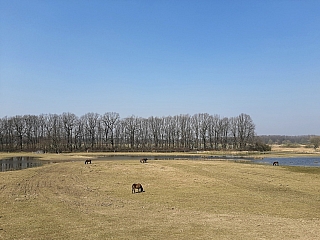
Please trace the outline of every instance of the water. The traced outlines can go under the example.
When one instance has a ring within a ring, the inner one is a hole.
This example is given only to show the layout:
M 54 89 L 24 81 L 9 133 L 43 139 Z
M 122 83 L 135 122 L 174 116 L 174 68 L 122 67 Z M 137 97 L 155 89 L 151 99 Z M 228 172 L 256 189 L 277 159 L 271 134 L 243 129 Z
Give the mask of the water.
M 32 157 L 15 157 L 7 159 L 1 160 L 0 161 L 1 168 L 0 170 L 1 172 L 17 170 L 21 170 L 23 169 L 41 166 L 43 165 L 43 162 Z
M 293 157 L 291 158 L 265 158 L 259 161 L 254 161 L 257 162 L 267 164 L 271 164 L 276 161 L 279 162 L 279 165 L 293 166 L 297 166 L 316 167 L 320 167 L 320 157 Z
M 320 157 L 298 157 L 292 158 L 294 157 L 288 158 L 265 158 L 261 160 L 257 160 L 252 158 L 239 157 L 229 156 L 208 156 L 204 158 L 199 156 L 175 156 L 169 155 L 171 156 L 157 156 L 149 158 L 148 156 L 148 160 L 181 160 L 215 160 L 215 159 L 219 160 L 224 159 L 222 160 L 227 160 L 242 161 L 246 160 L 255 163 L 271 164 L 276 161 L 279 162 L 279 165 L 294 166 L 316 167 L 320 167 Z M 99 158 L 99 160 L 135 160 L 139 161 L 142 157 L 132 156 L 107 156 Z
M 320 157 L 315 157 L 277 158 L 266 158 L 259 160 L 252 160 L 252 158 L 235 157 L 231 157 L 225 156 L 224 157 L 218 156 L 209 156 L 205 158 L 198 156 L 160 156 L 148 157 L 148 160 L 152 161 L 153 160 L 213 160 L 217 159 L 218 160 L 224 159 L 225 160 L 232 160 L 236 161 L 241 160 L 246 160 L 251 161 L 254 163 L 271 164 L 276 161 L 279 162 L 279 165 L 294 166 L 319 167 L 320 167 Z M 19 170 L 35 167 L 42 166 L 45 162 L 32 157 L 15 157 L 8 159 L 0 160 L 0 164 L 1 166 L 0 171 L 2 172 L 6 171 Z M 118 160 L 134 160 L 138 161 L 143 157 L 133 156 L 104 156 L 97 159 L 98 161 L 105 160 L 113 161 Z M 93 163 L 95 160 L 93 158 Z

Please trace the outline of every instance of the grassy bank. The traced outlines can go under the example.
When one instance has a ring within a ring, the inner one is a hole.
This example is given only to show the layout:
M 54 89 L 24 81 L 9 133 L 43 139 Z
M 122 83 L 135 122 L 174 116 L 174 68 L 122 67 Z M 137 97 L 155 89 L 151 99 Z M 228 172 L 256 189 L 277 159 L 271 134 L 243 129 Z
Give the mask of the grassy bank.
M 320 234 L 320 168 L 307 168 L 285 167 L 276 167 L 265 165 L 246 164 L 223 161 L 188 161 L 152 160 L 147 164 L 125 161 L 95 161 L 91 164 L 86 165 L 81 161 L 55 163 L 20 171 L 0 172 L 0 239 L 317 239 Z M 88 158 L 87 154 L 43 154 L 45 160 L 54 160 L 81 159 Z M 143 184 L 145 192 L 137 194 L 131 194 L 131 185 L 135 181 Z

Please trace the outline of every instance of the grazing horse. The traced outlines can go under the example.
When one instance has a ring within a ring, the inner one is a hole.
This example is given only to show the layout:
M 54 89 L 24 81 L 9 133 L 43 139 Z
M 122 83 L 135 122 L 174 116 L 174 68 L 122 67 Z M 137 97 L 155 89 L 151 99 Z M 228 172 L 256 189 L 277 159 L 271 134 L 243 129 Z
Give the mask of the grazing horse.
M 90 163 L 91 165 L 91 160 L 87 159 L 86 161 L 85 159 L 85 164 L 89 164 Z
M 273 166 L 279 166 L 279 162 L 275 161 L 277 162 L 273 162 Z
M 148 158 L 147 160 L 147 158 L 142 158 L 144 159 L 140 159 L 140 163 L 147 163 Z
M 135 189 L 138 189 L 138 192 L 144 192 L 142 185 L 139 183 L 136 184 L 135 182 L 132 186 L 132 193 L 135 193 Z

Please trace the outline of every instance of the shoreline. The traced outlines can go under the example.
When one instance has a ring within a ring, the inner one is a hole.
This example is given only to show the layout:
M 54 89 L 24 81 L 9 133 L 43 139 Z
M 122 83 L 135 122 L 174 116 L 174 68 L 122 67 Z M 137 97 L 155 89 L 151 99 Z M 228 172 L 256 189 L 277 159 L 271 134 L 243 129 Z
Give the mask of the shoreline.
M 58 154 L 54 153 L 47 153 L 25 152 L 0 152 L 0 160 L 9 158 L 14 157 L 34 157 L 40 160 L 49 161 L 76 160 L 83 160 L 87 158 L 92 158 L 108 156 L 121 156 L 148 157 L 166 156 L 185 157 L 201 157 L 206 158 L 208 157 L 217 158 L 221 157 L 222 159 L 229 158 L 250 158 L 260 160 L 258 159 L 271 158 L 284 158 L 307 157 L 320 157 L 320 151 L 315 151 L 314 149 L 310 149 L 302 147 L 298 148 L 286 148 L 279 146 L 273 146 L 273 150 L 269 152 L 260 152 L 238 151 L 206 151 L 184 152 L 83 152 L 61 153 Z

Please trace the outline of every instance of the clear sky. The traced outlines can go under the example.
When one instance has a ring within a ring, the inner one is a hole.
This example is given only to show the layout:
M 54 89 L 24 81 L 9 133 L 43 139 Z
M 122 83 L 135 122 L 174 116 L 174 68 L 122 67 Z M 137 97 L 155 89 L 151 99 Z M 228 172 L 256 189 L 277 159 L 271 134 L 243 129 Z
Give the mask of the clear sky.
M 203 113 L 225 117 L 233 117 L 243 113 L 250 115 L 256 126 L 257 134 L 297 135 L 320 134 L 320 1 L 316 0 L 218 0 L 66 0 L 0 0 L 0 117 L 29 114 L 56 113 L 70 112 L 79 116 L 91 112 L 97 113 L 116 112 L 123 118 L 134 115 L 139 117 L 162 116 Z

